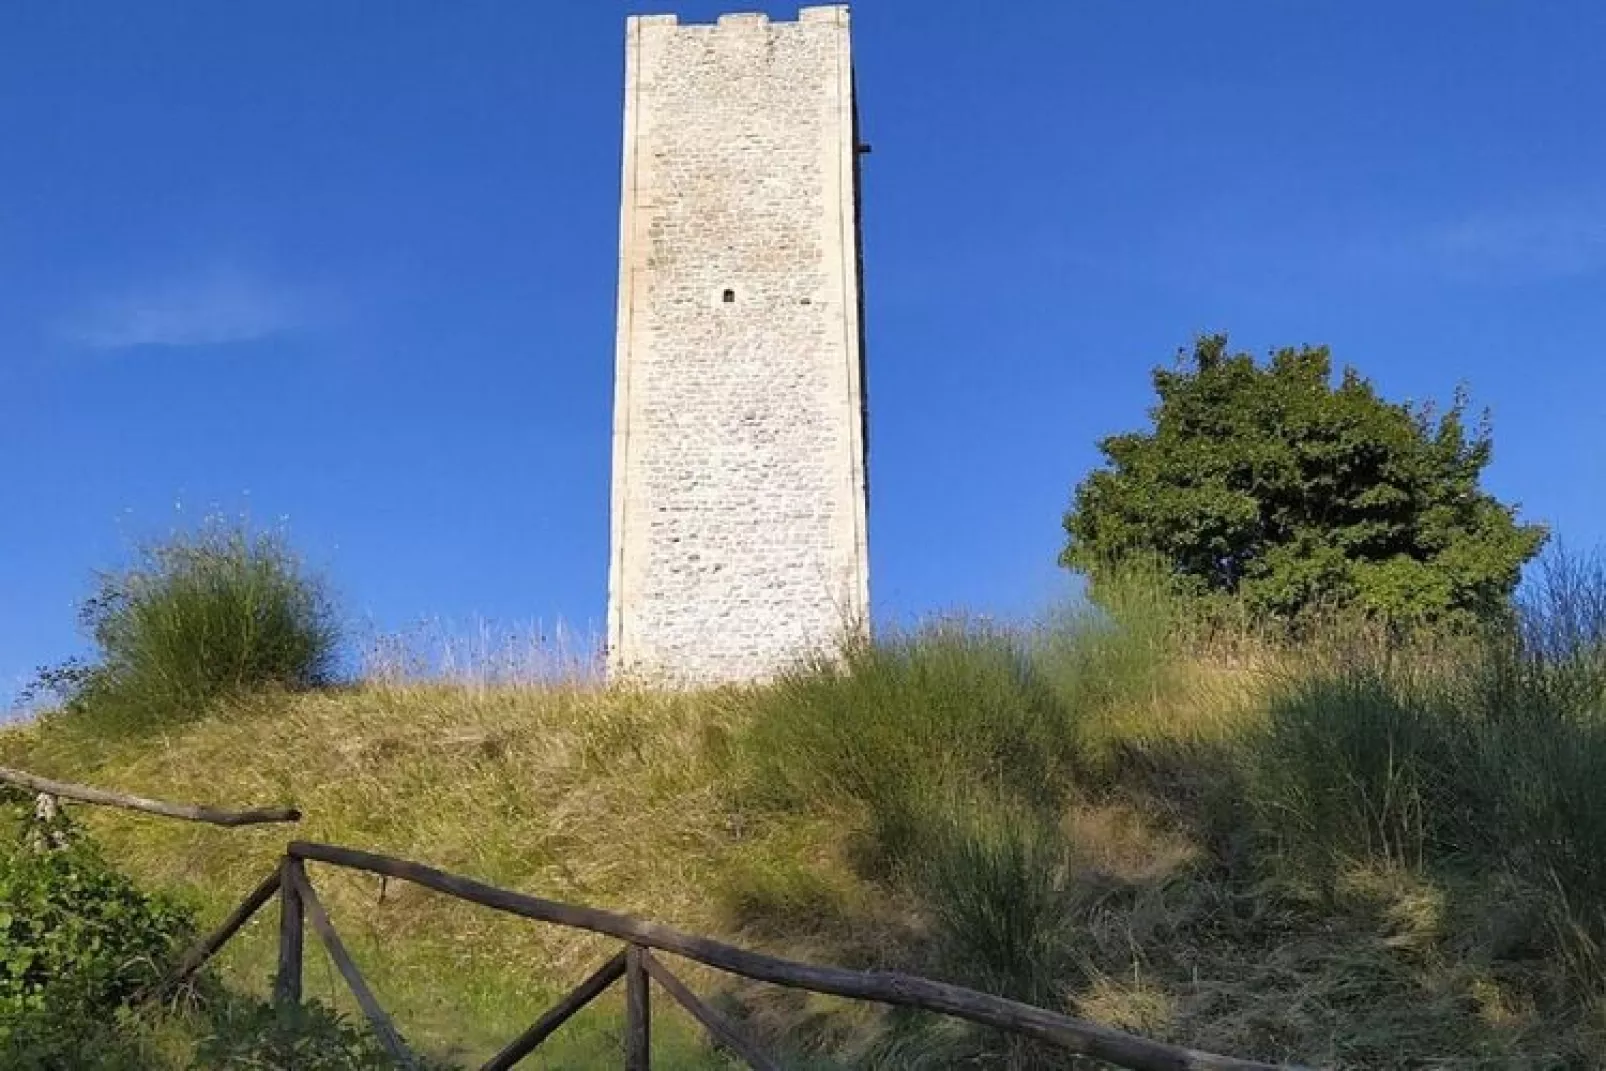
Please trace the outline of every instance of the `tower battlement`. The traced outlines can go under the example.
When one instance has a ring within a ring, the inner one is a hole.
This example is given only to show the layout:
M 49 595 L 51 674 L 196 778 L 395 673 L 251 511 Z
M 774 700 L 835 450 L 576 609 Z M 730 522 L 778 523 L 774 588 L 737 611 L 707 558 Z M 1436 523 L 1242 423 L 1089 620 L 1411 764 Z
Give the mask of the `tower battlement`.
M 772 19 L 765 13 L 738 13 L 721 14 L 713 24 L 681 23 L 678 16 L 672 13 L 628 16 L 627 23 L 635 27 L 653 27 L 744 26 L 769 24 Z M 799 9 L 796 21 L 800 23 L 824 23 L 836 25 L 847 25 L 849 18 L 849 5 L 807 5 Z
M 804 7 L 794 23 L 755 14 L 722 15 L 714 24 L 683 25 L 671 14 L 628 19 L 608 632 L 611 670 L 698 682 L 759 680 L 806 653 L 833 645 L 868 619 L 865 464 L 858 263 L 856 138 L 848 9 L 834 5 Z

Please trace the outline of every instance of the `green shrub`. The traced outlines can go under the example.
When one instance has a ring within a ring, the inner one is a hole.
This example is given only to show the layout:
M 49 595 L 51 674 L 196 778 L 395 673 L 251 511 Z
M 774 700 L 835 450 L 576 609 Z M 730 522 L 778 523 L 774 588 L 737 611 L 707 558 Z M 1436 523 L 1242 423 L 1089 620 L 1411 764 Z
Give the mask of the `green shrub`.
M 1401 624 L 1426 623 L 1460 628 L 1504 617 L 1524 566 L 1543 548 L 1547 534 L 1543 526 L 1518 523 L 1515 509 L 1486 492 L 1479 480 L 1493 453 L 1489 427 L 1468 421 L 1466 397 L 1459 393 L 1446 409 L 1388 402 L 1351 366 L 1335 381 L 1327 347 L 1280 348 L 1263 365 L 1247 352 L 1231 353 L 1225 334 L 1198 338 L 1190 360 L 1152 373 L 1157 400 L 1148 429 L 1104 438 L 1098 445 L 1107 463 L 1080 482 L 1063 524 L 1068 538 L 1060 562 L 1095 573 L 1134 552 L 1159 555 L 1180 580 L 1202 595 L 1226 597 L 1269 624 L 1297 621 L 1307 610 L 1348 607 Z
M 192 1071 L 376 1071 L 390 1071 L 398 1066 L 382 1047 L 366 1024 L 357 1025 L 316 1000 L 289 1007 L 242 999 L 222 999 L 209 1006 L 204 1033 L 195 1048 Z M 420 1059 L 419 1071 L 451 1066 Z
M 70 711 L 104 729 L 137 730 L 197 717 L 220 697 L 262 687 L 305 688 L 327 683 L 335 673 L 339 632 L 332 606 L 320 581 L 306 572 L 280 536 L 215 524 L 141 549 L 130 568 L 101 575 L 95 592 L 80 614 L 98 654 L 88 666 L 58 670 L 47 685 L 68 693 Z
M 113 1053 L 98 1032 L 135 993 L 163 976 L 177 945 L 194 931 L 190 914 L 163 898 L 146 894 L 106 864 L 88 838 L 75 834 L 64 847 L 43 850 L 9 829 L 0 839 L 0 1065 L 11 1067 L 89 1066 L 82 1054 L 85 1045 Z
M 10 1023 L 7 1039 L 0 1043 L 0 1059 L 7 1071 L 153 1071 L 163 1066 L 148 1050 L 142 1037 L 128 1027 L 127 1016 L 118 1014 L 106 1021 L 81 1019 L 42 1012 L 23 1013 Z
M 29 820 L 15 799 L 3 805 L 9 829 L 0 830 L 0 1066 L 10 1071 L 150 1071 L 186 1063 L 181 1057 L 151 1052 L 151 1027 L 161 1016 L 152 1005 L 136 1011 L 130 998 L 161 980 L 195 929 L 190 913 L 161 896 L 145 893 L 107 864 L 89 837 L 65 822 L 46 832 L 61 846 L 43 849 L 37 836 L 21 835 Z M 235 995 L 204 978 L 195 1003 L 175 1009 L 182 1035 L 194 1040 L 188 1066 L 195 1071 L 280 1069 L 295 1071 L 376 1071 L 396 1066 L 366 1028 L 356 1026 L 316 1002 L 286 1009 Z

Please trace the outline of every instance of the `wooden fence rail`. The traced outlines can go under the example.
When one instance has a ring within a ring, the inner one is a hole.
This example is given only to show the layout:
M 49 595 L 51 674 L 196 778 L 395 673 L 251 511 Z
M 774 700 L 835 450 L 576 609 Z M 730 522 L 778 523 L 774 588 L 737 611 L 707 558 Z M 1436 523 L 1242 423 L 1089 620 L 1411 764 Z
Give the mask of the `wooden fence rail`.
M 345 950 L 306 873 L 306 862 L 317 862 L 406 881 L 506 913 L 617 938 L 626 946 L 485 1065 L 481 1071 L 507 1071 L 542 1044 L 558 1027 L 623 977 L 626 982 L 625 1068 L 629 1071 L 646 1071 L 650 1063 L 649 982 L 654 982 L 704 1026 L 718 1045 L 756 1069 L 780 1067 L 724 1017 L 702 1001 L 652 953 L 667 952 L 745 978 L 837 996 L 927 1010 L 1046 1042 L 1068 1053 L 1096 1058 L 1133 1071 L 1276 1071 L 1276 1066 L 1173 1046 L 1033 1006 L 957 986 L 894 972 L 858 971 L 811 965 L 770 956 L 618 913 L 538 898 L 451 874 L 414 862 L 337 846 L 292 841 L 276 873 L 263 880 L 217 932 L 201 940 L 184 957 L 170 984 L 186 980 L 278 891 L 281 901 L 279 970 L 274 989 L 278 1000 L 300 1001 L 303 927 L 311 922 L 383 1045 L 403 1067 L 413 1066 L 412 1054 Z
M 171 803 L 42 777 L 19 770 L 0 766 L 0 782 L 10 783 L 44 795 L 98 805 L 107 806 L 228 827 L 237 827 L 255 824 L 298 822 L 302 816 L 297 809 L 282 807 L 271 807 L 240 811 L 231 811 L 199 805 Z

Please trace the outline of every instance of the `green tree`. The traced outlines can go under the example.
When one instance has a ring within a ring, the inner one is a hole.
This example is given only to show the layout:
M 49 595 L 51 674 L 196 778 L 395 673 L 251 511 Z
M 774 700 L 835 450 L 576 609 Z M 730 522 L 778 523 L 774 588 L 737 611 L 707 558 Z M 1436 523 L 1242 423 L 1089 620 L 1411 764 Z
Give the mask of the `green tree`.
M 1159 402 L 1151 411 L 1153 430 L 1109 437 L 1099 444 L 1108 463 L 1081 482 L 1064 523 L 1068 538 L 1060 564 L 1087 572 L 1095 584 L 1114 562 L 1158 556 L 1196 596 L 1239 597 L 1257 619 L 1290 621 L 1318 607 L 1362 611 L 1395 623 L 1466 624 L 1504 614 L 1523 568 L 1548 538 L 1543 526 L 1518 523 L 1514 509 L 1479 488 L 1479 477 L 1492 455 L 1487 417 L 1469 429 L 1462 392 L 1447 411 L 1386 401 L 1351 367 L 1334 384 L 1328 348 L 1279 349 L 1264 366 L 1247 353 L 1229 354 L 1225 335 L 1200 338 L 1190 360 L 1152 373 Z

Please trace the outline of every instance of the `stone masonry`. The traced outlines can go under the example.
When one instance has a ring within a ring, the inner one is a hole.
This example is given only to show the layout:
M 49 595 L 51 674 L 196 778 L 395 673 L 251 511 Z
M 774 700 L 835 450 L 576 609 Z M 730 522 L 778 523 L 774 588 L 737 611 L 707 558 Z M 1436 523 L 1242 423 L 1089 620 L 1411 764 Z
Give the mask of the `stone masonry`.
M 795 22 L 772 22 L 761 14 L 723 15 L 715 25 L 681 25 L 673 15 L 628 19 L 608 636 L 610 672 L 684 683 L 755 681 L 866 626 L 868 611 L 864 413 L 857 209 L 857 143 L 847 7 L 804 7 Z

